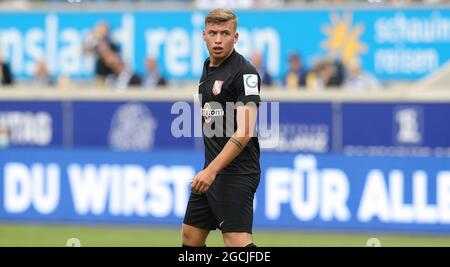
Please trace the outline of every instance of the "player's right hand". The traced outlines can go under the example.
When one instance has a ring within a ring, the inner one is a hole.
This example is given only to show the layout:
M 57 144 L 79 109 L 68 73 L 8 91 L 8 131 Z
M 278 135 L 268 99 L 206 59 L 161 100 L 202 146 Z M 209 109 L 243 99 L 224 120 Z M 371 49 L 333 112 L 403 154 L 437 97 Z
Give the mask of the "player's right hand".
M 194 178 L 191 185 L 191 190 L 195 193 L 203 193 L 207 191 L 215 179 L 216 175 L 216 174 L 212 172 L 207 168 L 198 173 Z

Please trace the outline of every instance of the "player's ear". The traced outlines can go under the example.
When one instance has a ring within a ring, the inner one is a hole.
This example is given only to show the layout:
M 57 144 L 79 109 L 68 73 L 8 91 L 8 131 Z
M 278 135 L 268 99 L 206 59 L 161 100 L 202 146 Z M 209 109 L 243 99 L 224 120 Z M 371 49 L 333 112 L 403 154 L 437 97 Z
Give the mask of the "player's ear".
M 236 43 L 237 42 L 239 37 L 239 33 L 237 31 L 235 34 L 234 43 Z
M 205 42 L 206 40 L 206 34 L 205 29 L 202 33 L 202 37 Z

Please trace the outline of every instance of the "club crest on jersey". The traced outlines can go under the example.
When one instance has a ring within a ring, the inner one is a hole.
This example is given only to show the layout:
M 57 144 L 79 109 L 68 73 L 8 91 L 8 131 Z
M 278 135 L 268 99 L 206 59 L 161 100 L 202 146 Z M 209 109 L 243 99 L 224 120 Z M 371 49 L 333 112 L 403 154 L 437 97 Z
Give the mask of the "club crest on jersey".
M 223 83 L 223 81 L 217 80 L 216 80 L 213 86 L 213 87 L 212 91 L 215 96 L 219 94 L 220 94 L 222 85 Z

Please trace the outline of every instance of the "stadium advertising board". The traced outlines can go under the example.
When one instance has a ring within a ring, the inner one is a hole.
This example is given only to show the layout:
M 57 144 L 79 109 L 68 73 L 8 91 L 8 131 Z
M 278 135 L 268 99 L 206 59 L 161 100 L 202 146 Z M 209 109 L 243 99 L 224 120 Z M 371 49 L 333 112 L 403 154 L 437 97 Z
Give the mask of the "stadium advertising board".
M 141 150 L 187 148 L 198 148 L 202 145 L 200 113 L 195 116 L 195 112 L 200 112 L 192 103 L 150 102 L 82 102 L 73 102 L 74 147 L 90 147 L 109 148 L 119 150 Z M 273 103 L 269 102 L 260 104 L 258 128 L 261 141 L 261 148 L 266 151 L 286 152 L 299 151 L 319 153 L 325 153 L 331 151 L 332 141 L 332 108 L 330 103 Z M 264 134 L 263 130 L 271 130 L 272 122 L 279 122 L 278 135 Z M 97 116 L 91 116 L 94 112 Z M 187 116 L 188 120 L 183 121 Z
M 13 101 L 0 101 L 0 148 L 15 147 L 35 147 L 39 148 L 46 147 L 61 147 L 64 142 L 64 136 L 69 133 L 64 131 L 64 102 L 33 102 L 25 101 L 21 102 Z
M 450 12 L 449 8 L 431 9 L 386 9 L 306 10 L 295 10 L 265 11 L 263 20 L 259 11 L 238 11 L 240 39 L 236 49 L 248 58 L 252 51 L 259 50 L 263 52 L 269 73 L 276 79 L 280 79 L 286 71 L 288 54 L 294 52 L 300 53 L 306 65 L 310 66 L 316 58 L 331 55 L 339 55 L 345 63 L 356 58 L 362 60 L 364 68 L 382 80 L 405 79 L 417 79 L 432 73 L 450 58 L 450 52 L 447 48 L 450 42 L 450 35 L 448 30 L 450 23 Z M 6 61 L 10 63 L 16 76 L 20 78 L 31 77 L 35 70 L 35 61 L 44 58 L 53 76 L 67 75 L 75 79 L 84 79 L 92 77 L 94 68 L 94 57 L 83 53 L 83 46 L 89 39 L 89 34 L 97 22 L 106 21 L 111 25 L 113 36 L 120 48 L 121 55 L 130 67 L 143 75 L 144 69 L 144 60 L 146 56 L 156 57 L 163 73 L 169 80 L 187 80 L 198 79 L 202 70 L 202 64 L 208 53 L 202 39 L 202 32 L 206 11 L 141 11 L 119 12 L 4 12 L 0 13 L 0 48 Z
M 450 215 L 450 158 L 378 157 L 359 157 L 286 153 L 264 153 L 261 158 L 262 170 L 261 182 L 254 202 L 255 214 L 254 227 L 293 229 L 367 231 L 441 232 L 449 233 Z M 1 182 L 0 187 L 0 219 L 4 221 L 24 221 L 96 223 L 122 223 L 156 225 L 180 225 L 189 195 L 189 184 L 195 174 L 203 165 L 202 153 L 191 151 L 117 152 L 81 150 L 64 151 L 60 150 L 9 150 L 0 153 Z
M 426 156 L 429 155 L 450 155 L 449 151 L 450 145 L 450 128 L 447 122 L 450 114 L 450 106 L 445 103 L 435 103 L 431 104 L 419 103 L 346 103 L 341 106 L 342 122 L 342 143 L 344 152 L 364 154 L 393 154 L 416 155 Z
M 258 126 L 261 150 L 272 152 L 344 153 L 350 155 L 413 155 L 418 156 L 441 155 L 450 155 L 450 124 L 445 123 L 450 115 L 450 106 L 444 103 L 342 103 L 320 102 L 263 102 L 259 109 L 259 121 Z M 4 148 L 9 147 L 24 147 L 93 148 L 135 151 L 147 151 L 157 149 L 197 149 L 202 147 L 200 112 L 193 102 L 143 101 L 42 101 L 35 102 L 21 101 L 0 101 L 0 146 Z M 266 135 L 263 131 L 267 129 L 274 130 L 278 135 Z M 278 124 L 278 129 L 273 129 L 273 124 Z
M 195 143 L 197 138 L 193 138 L 194 118 L 194 111 L 192 103 L 184 102 L 185 107 L 192 112 L 186 112 L 185 116 L 192 118 L 191 125 L 184 125 L 184 127 L 191 127 L 190 136 L 183 137 L 175 136 L 172 132 L 172 125 L 174 121 L 180 114 L 184 114 L 182 110 L 172 109 L 174 103 L 170 102 L 98 102 L 86 101 L 82 102 L 76 101 L 73 105 L 73 143 L 75 147 L 87 147 L 108 148 L 116 150 L 139 150 L 143 151 L 148 150 L 166 148 L 189 148 L 194 149 Z M 197 123 L 200 124 L 200 115 Z
M 279 115 L 277 119 L 279 123 L 278 130 L 278 135 L 275 140 L 268 138 L 264 138 L 264 135 L 260 136 L 260 146 L 263 151 L 286 152 L 299 152 L 324 153 L 331 152 L 333 144 L 333 113 L 332 103 L 305 103 L 286 102 L 268 105 L 267 113 L 269 128 L 276 123 L 272 117 L 272 111 L 276 108 Z M 266 113 L 260 106 L 260 112 Z

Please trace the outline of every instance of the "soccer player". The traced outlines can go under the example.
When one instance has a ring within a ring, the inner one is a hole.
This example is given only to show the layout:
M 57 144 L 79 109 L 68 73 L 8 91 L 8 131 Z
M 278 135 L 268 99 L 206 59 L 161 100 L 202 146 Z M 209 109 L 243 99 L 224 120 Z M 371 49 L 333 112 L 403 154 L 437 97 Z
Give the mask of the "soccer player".
M 204 169 L 195 176 L 191 185 L 191 192 L 182 227 L 182 245 L 188 247 L 198 247 L 205 246 L 205 242 L 210 230 L 220 229 L 223 235 L 224 245 L 228 247 L 255 247 L 252 240 L 253 206 L 254 195 L 260 182 L 260 167 L 259 160 L 260 152 L 258 140 L 254 133 L 258 107 L 260 100 L 260 78 L 256 69 L 241 55 L 235 51 L 234 46 L 238 40 L 237 25 L 237 17 L 233 12 L 227 9 L 220 8 L 210 11 L 205 20 L 205 28 L 203 35 L 209 54 L 204 64 L 199 86 L 199 95 L 201 99 L 203 134 L 205 149 L 205 162 Z

